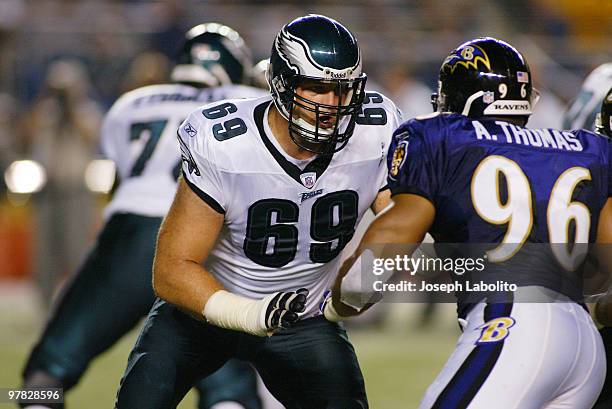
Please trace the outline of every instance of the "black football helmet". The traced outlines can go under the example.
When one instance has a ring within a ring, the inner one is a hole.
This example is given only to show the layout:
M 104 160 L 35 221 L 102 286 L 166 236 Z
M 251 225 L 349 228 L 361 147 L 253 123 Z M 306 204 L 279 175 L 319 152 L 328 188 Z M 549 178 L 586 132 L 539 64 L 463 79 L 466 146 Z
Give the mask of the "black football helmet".
M 339 22 L 321 15 L 309 15 L 294 20 L 283 27 L 275 38 L 267 71 L 267 78 L 275 105 L 281 114 L 289 123 L 289 133 L 294 142 L 304 149 L 321 154 L 336 152 L 344 147 L 353 133 L 357 115 L 360 111 L 364 100 L 364 89 L 367 77 L 362 71 L 362 64 L 360 50 L 353 34 Z M 334 92 L 338 100 L 337 105 L 319 103 L 298 94 L 295 89 L 307 87 L 318 93 Z M 304 119 L 300 113 L 310 112 L 310 120 Z
M 612 138 L 612 88 L 610 88 L 605 97 L 602 103 L 600 113 L 597 114 L 596 118 L 596 122 L 595 129 L 597 133 L 604 135 L 608 137 Z
M 177 57 L 177 64 L 171 72 L 171 81 L 178 82 L 200 84 L 211 87 L 232 84 L 244 84 L 250 82 L 250 71 L 253 64 L 250 51 L 239 34 L 229 27 L 215 23 L 207 23 L 195 26 L 186 33 L 184 44 Z
M 540 94 L 532 87 L 532 77 L 526 60 L 513 46 L 503 41 L 489 37 L 482 37 L 463 43 L 450 53 L 443 62 L 439 73 L 438 92 L 432 95 L 432 103 L 434 111 L 459 113 L 463 115 L 476 118 L 484 116 L 516 116 L 523 117 L 526 122 Z

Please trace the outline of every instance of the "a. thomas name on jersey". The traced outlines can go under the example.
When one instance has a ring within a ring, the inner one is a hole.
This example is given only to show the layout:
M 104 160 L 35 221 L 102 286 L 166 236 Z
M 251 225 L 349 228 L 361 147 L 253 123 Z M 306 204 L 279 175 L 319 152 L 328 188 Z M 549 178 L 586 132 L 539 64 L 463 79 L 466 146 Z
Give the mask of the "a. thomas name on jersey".
M 506 138 L 498 138 L 498 135 L 491 135 L 482 123 L 473 119 L 472 124 L 474 128 L 476 137 L 480 140 L 484 139 L 514 144 L 563 150 L 580 152 L 583 151 L 583 146 L 577 137 L 570 132 L 551 129 L 528 129 L 503 121 L 495 121 L 495 123 L 501 127 Z

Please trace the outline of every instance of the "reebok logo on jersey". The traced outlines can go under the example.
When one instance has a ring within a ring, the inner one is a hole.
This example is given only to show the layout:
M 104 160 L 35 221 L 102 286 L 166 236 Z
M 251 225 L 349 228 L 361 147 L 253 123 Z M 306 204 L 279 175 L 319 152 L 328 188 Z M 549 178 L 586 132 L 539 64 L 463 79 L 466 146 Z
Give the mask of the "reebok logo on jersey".
M 310 192 L 301 193 L 300 196 L 300 203 L 311 198 L 319 195 L 322 194 L 323 190 L 324 189 L 320 189 Z
M 196 134 L 197 136 L 197 130 L 189 123 L 187 123 L 183 128 L 186 133 L 191 137 L 194 137 Z

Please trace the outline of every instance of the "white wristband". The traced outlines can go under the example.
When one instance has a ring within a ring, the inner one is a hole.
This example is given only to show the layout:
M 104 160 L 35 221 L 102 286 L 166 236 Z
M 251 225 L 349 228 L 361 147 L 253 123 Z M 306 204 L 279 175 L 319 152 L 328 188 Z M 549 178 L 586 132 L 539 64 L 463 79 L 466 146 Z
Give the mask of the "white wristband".
M 212 295 L 207 302 L 202 313 L 208 323 L 222 328 L 244 332 L 259 336 L 266 336 L 268 331 L 265 324 L 265 318 L 266 308 L 270 300 L 276 294 L 273 294 L 261 300 L 255 300 L 251 299 L 231 293 L 225 290 L 219 290 Z
M 343 320 L 346 318 L 339 315 L 333 306 L 333 304 L 331 299 L 331 297 L 325 305 L 323 313 L 324 313 L 325 318 L 329 321 L 334 322 L 338 322 Z

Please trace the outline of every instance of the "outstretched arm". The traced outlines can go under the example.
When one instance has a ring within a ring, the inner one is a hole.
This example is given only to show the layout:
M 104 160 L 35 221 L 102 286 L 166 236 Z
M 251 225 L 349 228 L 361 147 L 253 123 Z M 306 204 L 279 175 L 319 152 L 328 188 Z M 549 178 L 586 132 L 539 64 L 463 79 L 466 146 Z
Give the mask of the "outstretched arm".
M 334 284 L 332 291 L 332 304 L 336 314 L 344 318 L 365 311 L 367 307 L 358 312 L 340 301 L 340 289 L 342 281 L 360 255 L 366 250 L 371 250 L 376 258 L 392 258 L 398 255 L 398 244 L 412 246 L 412 250 L 408 247 L 410 254 L 418 246 L 433 223 L 435 215 L 435 208 L 429 200 L 414 194 L 398 194 L 393 199 L 393 205 L 378 215 L 369 227 L 354 254 L 345 261 L 340 270 Z M 392 246 L 383 246 L 391 243 Z
M 604 270 L 604 274 L 609 274 L 612 267 L 612 262 L 610 253 L 606 247 L 612 243 L 612 198 L 609 198 L 601 212 L 598 225 L 597 238 L 597 244 L 603 248 L 598 248 L 599 261 Z M 608 294 L 604 295 L 596 304 L 590 305 L 591 313 L 596 323 L 603 326 L 612 326 L 612 293 L 608 292 Z

